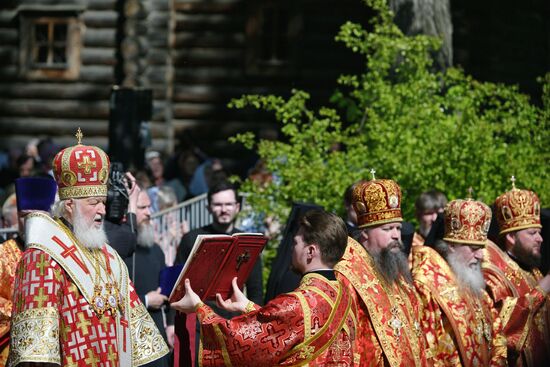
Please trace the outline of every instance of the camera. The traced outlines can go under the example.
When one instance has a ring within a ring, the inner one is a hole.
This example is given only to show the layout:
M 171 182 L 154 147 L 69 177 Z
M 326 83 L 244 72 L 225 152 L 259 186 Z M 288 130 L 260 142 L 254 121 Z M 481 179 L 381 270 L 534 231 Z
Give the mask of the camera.
M 129 197 L 127 189 L 131 188 L 131 183 L 126 178 L 123 164 L 120 162 L 112 162 L 109 176 L 109 180 L 107 196 L 106 215 L 106 219 L 114 223 L 119 224 L 126 213 L 128 207 Z

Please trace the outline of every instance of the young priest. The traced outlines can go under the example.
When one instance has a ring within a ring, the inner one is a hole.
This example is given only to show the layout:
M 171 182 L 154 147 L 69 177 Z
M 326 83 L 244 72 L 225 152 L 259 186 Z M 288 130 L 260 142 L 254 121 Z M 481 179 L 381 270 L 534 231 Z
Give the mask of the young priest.
M 233 296 L 225 301 L 218 293 L 217 300 L 220 306 L 229 311 L 241 311 L 243 315 L 227 320 L 214 313 L 210 307 L 204 304 L 192 289 L 188 279 L 185 280 L 186 296 L 171 305 L 174 309 L 187 313 L 196 312 L 201 326 L 201 345 L 199 357 L 203 366 L 233 365 L 244 366 L 305 365 L 303 364 L 350 366 L 354 365 L 355 305 L 346 280 L 337 281 L 332 267 L 341 259 L 347 245 L 347 233 L 345 224 L 338 216 L 319 210 L 313 210 L 306 213 L 301 220 L 299 229 L 295 237 L 292 258 L 292 267 L 303 276 L 299 287 L 293 292 L 278 296 L 261 308 L 249 301 L 237 286 L 236 278 L 233 279 Z

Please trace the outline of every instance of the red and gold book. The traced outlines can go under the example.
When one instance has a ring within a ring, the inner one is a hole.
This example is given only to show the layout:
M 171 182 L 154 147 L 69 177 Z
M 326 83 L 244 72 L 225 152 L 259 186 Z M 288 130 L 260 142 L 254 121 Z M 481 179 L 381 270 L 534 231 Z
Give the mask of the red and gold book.
M 232 278 L 237 277 L 238 284 L 241 289 L 249 276 L 257 259 L 268 240 L 263 234 L 251 233 L 238 233 L 231 235 L 198 235 L 190 255 L 177 279 L 169 298 L 170 302 L 175 302 L 181 299 L 185 294 L 184 280 L 188 278 L 193 289 L 202 300 L 215 299 L 216 293 L 220 293 L 225 300 L 232 295 Z

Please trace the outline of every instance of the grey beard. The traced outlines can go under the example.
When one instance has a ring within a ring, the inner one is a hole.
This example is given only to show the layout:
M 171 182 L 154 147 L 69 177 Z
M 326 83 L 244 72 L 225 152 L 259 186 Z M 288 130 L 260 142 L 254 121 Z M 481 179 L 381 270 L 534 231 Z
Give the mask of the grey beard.
M 447 262 L 448 262 L 456 277 L 460 283 L 466 286 L 475 294 L 479 297 L 482 293 L 486 286 L 482 271 L 481 270 L 481 264 L 479 261 L 475 266 L 471 267 L 460 262 L 455 254 L 456 253 L 449 253 L 447 257 Z
M 155 242 L 155 235 L 153 226 L 149 223 L 143 223 L 138 226 L 137 244 L 142 247 L 145 248 L 149 248 L 153 246 Z
M 412 283 L 412 276 L 409 268 L 407 256 L 405 254 L 403 250 L 403 244 L 399 241 L 394 241 L 389 245 L 378 253 L 370 255 L 374 258 L 374 263 L 377 269 L 391 285 L 396 282 L 401 275 L 407 282 Z M 397 245 L 401 250 L 395 253 L 390 250 Z
M 73 219 L 73 227 L 74 235 L 79 242 L 86 247 L 92 249 L 100 248 L 107 243 L 107 238 L 102 224 L 100 228 L 96 228 L 92 225 L 88 225 L 77 209 L 76 214 Z

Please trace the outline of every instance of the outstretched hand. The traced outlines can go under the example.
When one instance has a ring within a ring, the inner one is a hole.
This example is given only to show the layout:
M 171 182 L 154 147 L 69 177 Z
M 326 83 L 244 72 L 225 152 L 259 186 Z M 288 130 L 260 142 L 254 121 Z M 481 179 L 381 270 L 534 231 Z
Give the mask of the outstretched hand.
M 200 297 L 195 293 L 191 287 L 189 279 L 185 279 L 185 289 L 186 293 L 184 297 L 178 301 L 170 304 L 171 308 L 184 313 L 191 313 L 195 312 L 196 307 L 201 301 Z
M 237 284 L 237 277 L 233 277 L 232 282 L 233 293 L 230 299 L 224 300 L 218 292 L 216 295 L 218 306 L 225 310 L 232 312 L 245 312 L 247 306 L 250 301 L 242 292 L 239 288 Z

